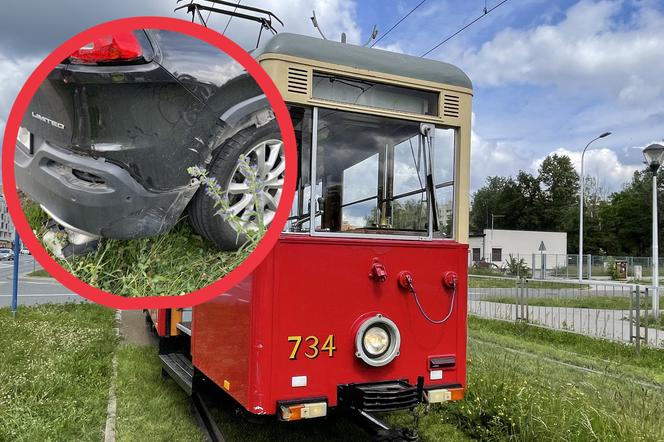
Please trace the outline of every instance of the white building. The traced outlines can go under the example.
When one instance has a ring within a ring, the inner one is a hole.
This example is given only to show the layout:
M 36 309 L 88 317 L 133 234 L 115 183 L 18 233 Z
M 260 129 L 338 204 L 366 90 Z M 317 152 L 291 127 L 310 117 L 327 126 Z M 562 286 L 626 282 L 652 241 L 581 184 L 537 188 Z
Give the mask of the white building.
M 469 260 L 470 265 L 483 260 L 494 264 L 502 268 L 511 253 L 514 258 L 523 259 L 529 267 L 537 269 L 541 267 L 541 255 L 546 255 L 544 266 L 548 269 L 552 269 L 559 265 L 565 265 L 567 252 L 567 232 L 554 232 L 494 229 L 485 229 L 482 235 L 470 235 L 469 242 L 470 253 Z
M 10 217 L 5 199 L 4 194 L 1 193 L 1 187 L 0 190 L 0 247 L 9 247 L 13 244 L 14 236 L 15 229 Z

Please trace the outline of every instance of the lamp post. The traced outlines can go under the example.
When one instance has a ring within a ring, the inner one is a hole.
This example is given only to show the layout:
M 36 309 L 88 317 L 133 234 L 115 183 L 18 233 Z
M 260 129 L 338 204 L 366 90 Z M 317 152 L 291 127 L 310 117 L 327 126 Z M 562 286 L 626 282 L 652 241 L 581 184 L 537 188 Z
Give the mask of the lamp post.
M 653 316 L 656 321 L 659 317 L 659 297 L 658 290 L 659 286 L 658 267 L 658 232 L 657 191 L 657 172 L 664 158 L 664 146 L 657 144 L 651 144 L 643 150 L 644 157 L 653 175 L 653 180 L 652 203 L 653 208 L 652 217 L 652 283 L 653 287 L 652 304 Z
M 578 269 L 578 277 L 580 283 L 583 278 L 583 224 L 584 216 L 583 218 L 584 196 L 584 159 L 586 151 L 593 142 L 601 138 L 611 135 L 611 132 L 605 132 L 593 139 L 587 144 L 583 150 L 581 159 L 580 176 L 580 209 L 579 216 L 580 220 L 579 231 L 579 246 Z

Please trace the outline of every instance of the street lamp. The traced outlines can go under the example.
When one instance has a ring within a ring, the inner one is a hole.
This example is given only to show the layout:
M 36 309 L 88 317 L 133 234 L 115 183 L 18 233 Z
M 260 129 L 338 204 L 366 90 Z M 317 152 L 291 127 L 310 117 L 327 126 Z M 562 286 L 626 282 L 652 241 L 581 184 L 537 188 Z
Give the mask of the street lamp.
M 658 239 L 657 186 L 657 172 L 664 158 L 664 146 L 657 144 L 651 144 L 643 150 L 644 157 L 653 175 L 652 210 L 652 255 L 653 259 L 652 270 L 652 283 L 653 287 L 652 304 L 653 316 L 656 321 L 659 317 L 659 301 L 658 290 L 659 286 L 658 267 Z
M 578 270 L 578 277 L 580 283 L 583 278 L 583 274 L 582 270 L 583 266 L 583 224 L 584 216 L 583 218 L 584 195 L 584 157 L 587 149 L 594 141 L 611 135 L 611 132 L 605 132 L 593 139 L 586 145 L 582 152 L 580 174 L 580 211 L 579 215 L 580 219 L 579 234 L 579 247 Z

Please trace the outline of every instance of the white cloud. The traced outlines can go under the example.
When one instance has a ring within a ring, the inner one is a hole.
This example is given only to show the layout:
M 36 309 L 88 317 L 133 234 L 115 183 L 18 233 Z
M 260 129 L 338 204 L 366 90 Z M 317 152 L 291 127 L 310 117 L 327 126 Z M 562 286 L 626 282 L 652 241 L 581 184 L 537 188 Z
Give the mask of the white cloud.
M 0 54 L 0 124 L 0 130 L 4 130 L 4 124 L 7 118 L 12 105 L 22 85 L 23 85 L 31 71 L 36 67 L 40 60 L 36 58 L 30 58 L 14 60 L 9 59 Z
M 622 163 L 615 151 L 607 148 L 587 149 L 584 160 L 584 176 L 596 178 L 598 185 L 611 191 L 619 190 L 625 184 L 630 181 L 635 171 L 641 169 L 643 165 L 626 164 Z M 559 148 L 549 154 L 565 155 L 569 157 L 576 171 L 580 174 L 581 159 L 582 151 L 573 151 L 563 148 Z M 531 163 L 530 168 L 533 172 L 537 171 L 545 158 L 544 156 L 536 159 Z
M 488 176 L 506 176 L 515 175 L 518 170 L 525 169 L 530 165 L 529 161 L 511 142 L 487 140 L 481 137 L 474 129 L 471 133 L 471 193 L 484 185 Z
M 664 58 L 661 51 L 664 46 L 664 16 L 646 3 L 638 4 L 636 12 L 624 24 L 619 16 L 622 1 L 603 1 L 595 2 L 584 0 L 570 7 L 566 12 L 565 19 L 554 25 L 542 25 L 529 29 L 505 29 L 477 50 L 467 50 L 462 57 L 462 62 L 477 84 L 496 86 L 510 83 L 544 85 L 554 85 L 568 92 L 575 93 L 583 89 L 607 93 L 628 104 L 654 99 L 662 94 L 662 73 L 664 69 Z
M 314 28 L 310 19 L 313 10 L 315 10 L 318 23 L 327 38 L 331 40 L 340 41 L 342 32 L 346 33 L 348 42 L 355 44 L 364 44 L 360 28 L 356 21 L 356 5 L 355 1 L 339 0 L 293 0 L 289 1 L 277 0 L 254 1 L 253 6 L 263 8 L 271 11 L 283 21 L 286 26 L 282 27 L 273 21 L 274 26 L 279 32 L 283 31 L 319 37 L 318 31 Z M 245 21 L 233 19 L 226 34 L 247 49 L 255 44 L 259 29 L 259 24 L 253 25 Z M 228 18 L 220 15 L 216 15 L 211 18 L 210 27 L 220 32 L 223 31 Z M 266 30 L 262 42 L 266 41 Z

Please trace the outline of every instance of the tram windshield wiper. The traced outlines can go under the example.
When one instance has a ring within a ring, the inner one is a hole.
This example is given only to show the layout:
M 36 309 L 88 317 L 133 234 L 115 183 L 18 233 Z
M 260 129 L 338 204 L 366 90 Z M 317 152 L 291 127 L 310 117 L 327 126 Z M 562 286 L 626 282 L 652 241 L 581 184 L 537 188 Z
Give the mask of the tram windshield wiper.
M 433 159 L 432 155 L 433 149 L 433 134 L 435 129 L 434 125 L 427 123 L 420 123 L 420 129 L 424 143 L 423 149 L 425 157 L 426 171 L 426 189 L 432 213 L 432 224 L 433 231 L 439 231 L 438 212 L 435 191 L 435 186 L 433 178 Z

